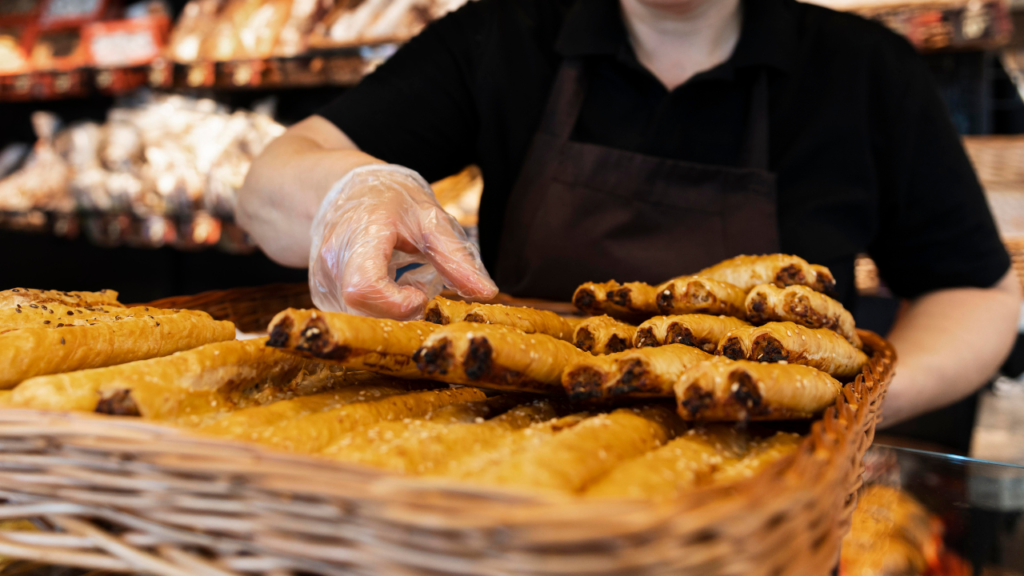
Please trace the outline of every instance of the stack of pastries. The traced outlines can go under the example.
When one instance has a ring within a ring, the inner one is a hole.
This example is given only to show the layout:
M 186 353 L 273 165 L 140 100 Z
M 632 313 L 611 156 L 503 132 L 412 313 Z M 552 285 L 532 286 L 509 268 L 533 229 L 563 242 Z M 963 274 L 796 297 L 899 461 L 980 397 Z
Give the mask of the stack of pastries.
M 772 430 L 771 420 L 811 419 L 834 402 L 843 384 L 858 375 L 867 359 L 849 313 L 827 294 L 835 284 L 828 270 L 791 255 L 743 256 L 657 286 L 635 283 L 584 284 L 572 299 L 588 317 L 565 317 L 543 310 L 434 298 L 423 321 L 404 322 L 288 308 L 273 319 L 266 338 L 242 341 L 212 336 L 180 345 L 176 354 L 118 355 L 114 360 L 4 376 L 11 390 L 4 401 L 9 406 L 56 410 L 80 410 L 163 421 L 204 434 L 262 443 L 274 447 L 416 475 L 444 476 L 489 485 L 602 497 L 670 499 L 690 489 L 749 478 L 800 447 L 800 435 Z M 188 312 L 124 309 L 115 300 L 81 302 L 88 328 L 143 318 L 151 323 Z M 26 326 L 11 331 L 51 329 Z

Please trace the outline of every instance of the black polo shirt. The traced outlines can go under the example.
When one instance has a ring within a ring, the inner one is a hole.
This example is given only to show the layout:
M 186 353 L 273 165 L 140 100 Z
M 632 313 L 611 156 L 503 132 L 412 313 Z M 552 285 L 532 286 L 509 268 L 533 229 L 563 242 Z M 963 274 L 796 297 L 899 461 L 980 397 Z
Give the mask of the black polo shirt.
M 770 169 L 778 175 L 778 216 L 782 250 L 831 267 L 836 276 L 841 301 L 853 304 L 853 259 L 861 251 L 873 256 L 885 281 L 898 296 L 910 297 L 945 287 L 993 285 L 1010 266 L 980 187 L 926 67 L 905 40 L 881 26 L 855 16 L 789 0 L 746 0 L 739 43 L 729 60 L 670 91 L 639 64 L 630 45 L 617 0 L 477 0 L 433 24 L 365 80 L 319 112 L 349 136 L 362 150 L 383 160 L 411 167 L 432 182 L 474 162 L 482 168 L 485 184 L 479 227 L 482 256 L 493 272 L 506 203 L 536 129 L 559 64 L 567 56 L 585 60 L 590 85 L 574 131 L 573 139 L 661 157 L 725 166 L 735 165 L 746 128 L 752 86 L 761 70 L 767 70 L 770 90 Z

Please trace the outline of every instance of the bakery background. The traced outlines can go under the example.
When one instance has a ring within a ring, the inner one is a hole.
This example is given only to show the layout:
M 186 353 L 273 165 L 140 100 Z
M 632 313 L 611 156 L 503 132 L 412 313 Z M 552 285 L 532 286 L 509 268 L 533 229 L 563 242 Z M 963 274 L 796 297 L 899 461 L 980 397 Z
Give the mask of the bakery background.
M 0 0 L 0 247 L 0 284 L 91 290 L 116 287 L 128 303 L 217 289 L 306 281 L 306 271 L 281 268 L 262 255 L 233 220 L 234 198 L 252 159 L 274 137 L 365 76 L 428 23 L 467 1 L 459 0 Z M 1024 55 L 1024 0 L 813 0 L 818 3 L 879 20 L 912 40 L 928 63 L 985 188 L 1002 233 L 1024 282 Z M 883 484 L 900 485 L 942 519 L 944 534 L 937 537 L 988 575 L 1024 574 L 1023 535 L 1017 525 L 1024 502 L 1021 469 L 1011 466 L 986 468 L 954 459 L 958 454 L 1024 465 L 1024 417 L 1024 339 L 1004 368 L 1004 377 L 983 394 L 914 423 L 941 443 L 919 447 L 939 449 L 954 456 L 935 457 L 876 450 L 874 472 Z M 898 310 L 869 258 L 857 261 L 858 325 L 884 333 Z M 468 169 L 434 186 L 445 206 L 472 234 L 483 183 L 478 170 Z M 960 574 L 923 540 L 909 557 L 920 574 Z M 914 446 L 915 429 L 887 430 L 891 442 Z

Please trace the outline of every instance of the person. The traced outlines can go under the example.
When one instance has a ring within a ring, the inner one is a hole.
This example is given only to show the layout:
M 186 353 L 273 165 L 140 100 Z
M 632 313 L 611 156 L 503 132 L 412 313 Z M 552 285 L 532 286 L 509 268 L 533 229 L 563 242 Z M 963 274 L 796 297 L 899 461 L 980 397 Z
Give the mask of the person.
M 489 298 L 500 289 L 515 296 L 568 300 L 583 281 L 663 281 L 738 254 L 786 252 L 832 268 L 841 302 L 855 308 L 854 259 L 858 253 L 870 253 L 890 289 L 907 302 L 889 336 L 899 355 L 899 369 L 884 407 L 885 423 L 894 423 L 964 398 L 992 377 L 1015 339 L 1021 294 L 986 201 L 926 67 L 906 41 L 875 22 L 791 0 L 477 0 L 433 23 L 360 84 L 309 118 L 293 126 L 256 159 L 240 193 L 238 218 L 268 255 L 282 264 L 311 267 L 317 288 L 335 309 L 403 319 L 422 314 L 432 273 L 468 298 Z M 479 252 L 438 205 L 427 184 L 475 162 L 486 181 L 479 214 Z M 421 278 L 395 284 L 394 270 L 412 259 L 427 263 Z

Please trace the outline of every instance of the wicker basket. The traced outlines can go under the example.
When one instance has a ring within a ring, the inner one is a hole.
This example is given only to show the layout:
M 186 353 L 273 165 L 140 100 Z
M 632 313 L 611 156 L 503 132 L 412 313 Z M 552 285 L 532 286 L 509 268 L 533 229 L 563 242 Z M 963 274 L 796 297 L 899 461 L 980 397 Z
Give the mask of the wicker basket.
M 438 575 L 637 575 L 672 574 L 798 576 L 826 575 L 837 562 L 840 540 L 847 530 L 861 480 L 863 454 L 871 443 L 883 398 L 893 375 L 895 356 L 891 346 L 872 332 L 861 332 L 872 361 L 811 430 L 798 452 L 748 482 L 691 492 L 668 504 L 549 497 L 406 476 L 313 457 L 286 454 L 255 445 L 204 437 L 131 418 L 7 409 L 0 414 L 0 519 L 33 518 L 44 530 L 37 532 L 0 531 L 0 555 L 87 568 L 166 575 L 263 573 Z

